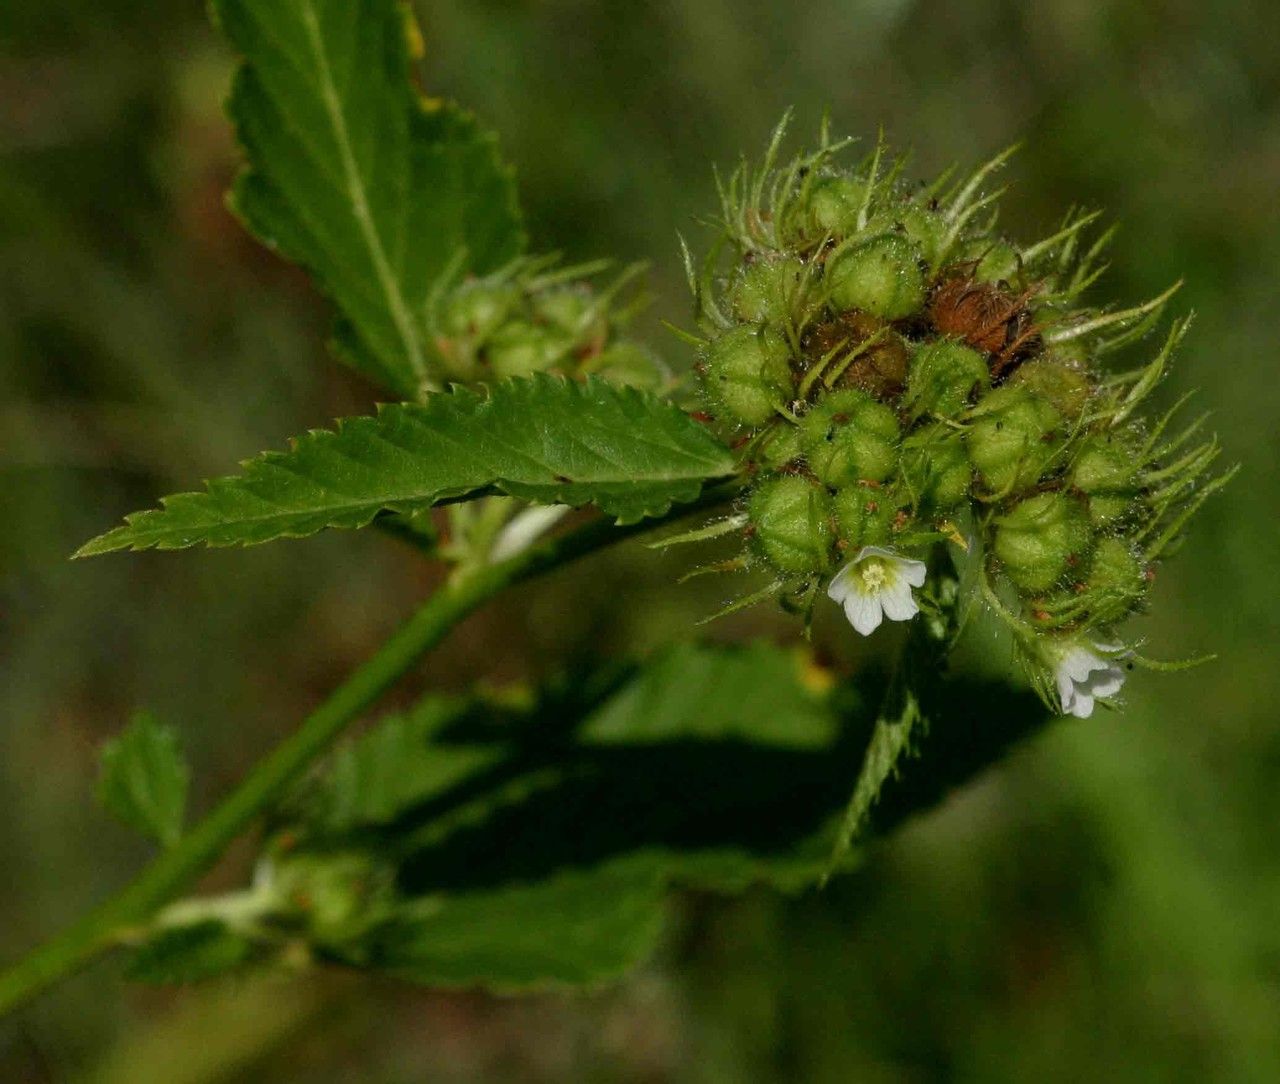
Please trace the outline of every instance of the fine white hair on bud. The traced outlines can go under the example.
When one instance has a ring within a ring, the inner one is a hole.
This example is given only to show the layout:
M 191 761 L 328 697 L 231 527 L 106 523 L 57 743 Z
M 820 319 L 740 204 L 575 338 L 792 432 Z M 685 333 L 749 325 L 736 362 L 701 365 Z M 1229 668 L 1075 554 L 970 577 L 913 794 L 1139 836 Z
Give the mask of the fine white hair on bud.
M 827 589 L 828 596 L 842 607 L 847 618 L 856 631 L 865 636 L 875 631 L 885 618 L 894 621 L 907 621 L 920 612 L 911 589 L 923 586 L 927 572 L 925 562 L 901 556 L 892 550 L 875 546 L 866 546 L 833 577 Z
M 1122 648 L 1118 645 L 1072 641 L 1055 647 L 1053 672 L 1062 714 L 1083 718 L 1091 716 L 1096 700 L 1110 698 L 1118 694 L 1125 681 L 1125 673 L 1117 661 Z

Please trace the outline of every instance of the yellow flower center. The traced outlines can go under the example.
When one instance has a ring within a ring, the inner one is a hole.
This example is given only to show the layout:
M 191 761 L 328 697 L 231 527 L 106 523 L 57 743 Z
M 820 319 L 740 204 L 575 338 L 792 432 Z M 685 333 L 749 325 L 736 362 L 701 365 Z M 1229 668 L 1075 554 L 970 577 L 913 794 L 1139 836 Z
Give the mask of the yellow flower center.
M 866 562 L 860 572 L 865 591 L 869 594 L 877 594 L 883 589 L 889 579 L 889 573 L 883 562 L 874 559 Z

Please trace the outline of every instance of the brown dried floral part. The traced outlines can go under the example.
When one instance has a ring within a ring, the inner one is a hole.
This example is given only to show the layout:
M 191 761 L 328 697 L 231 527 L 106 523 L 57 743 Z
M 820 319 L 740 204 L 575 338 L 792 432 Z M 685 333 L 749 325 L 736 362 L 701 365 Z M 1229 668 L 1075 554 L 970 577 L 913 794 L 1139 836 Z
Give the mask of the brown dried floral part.
M 905 386 L 909 354 L 900 336 L 884 320 L 856 310 L 842 313 L 809 329 L 802 342 L 807 365 L 815 365 L 839 347 L 839 352 L 829 363 L 819 383 L 834 388 L 857 388 L 881 400 L 893 400 L 901 394 Z M 848 356 L 855 353 L 856 357 L 846 364 Z M 831 384 L 825 382 L 833 377 Z
M 1039 330 L 1033 325 L 1028 305 L 1038 287 L 1016 294 L 1000 285 L 975 281 L 970 270 L 967 274 L 951 275 L 944 278 L 933 290 L 928 302 L 928 316 L 935 330 L 941 335 L 961 340 L 968 345 L 989 355 L 993 380 L 1006 377 L 1020 364 L 1038 350 L 1040 345 Z

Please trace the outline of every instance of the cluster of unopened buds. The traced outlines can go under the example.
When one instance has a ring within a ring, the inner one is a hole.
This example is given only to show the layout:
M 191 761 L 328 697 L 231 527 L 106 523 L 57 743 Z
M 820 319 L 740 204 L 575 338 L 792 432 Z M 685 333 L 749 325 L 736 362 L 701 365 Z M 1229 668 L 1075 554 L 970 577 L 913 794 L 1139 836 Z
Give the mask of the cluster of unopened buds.
M 752 484 L 742 508 L 721 526 L 746 536 L 736 567 L 763 566 L 772 574 L 766 591 L 807 616 L 824 593 L 841 606 L 854 629 L 867 636 L 885 620 L 905 621 L 930 608 L 930 555 L 959 547 L 976 568 L 973 592 L 1008 624 L 1040 692 L 1057 710 L 1082 717 L 1120 692 L 1126 660 L 1139 657 L 1116 628 L 1145 605 L 1156 569 L 1197 507 L 1227 476 L 1209 477 L 1217 442 L 1196 437 L 1198 424 L 1172 434 L 1172 410 L 1156 419 L 1137 417 L 1188 325 L 1177 320 L 1150 360 L 1131 372 L 1106 373 L 1100 362 L 1152 331 L 1173 291 L 1127 310 L 1089 307 L 1081 300 L 1100 275 L 1109 234 L 1085 240 L 1096 215 L 1072 212 L 1050 236 L 1017 246 L 994 231 L 999 191 L 984 191 L 1007 152 L 968 175 L 910 188 L 902 181 L 903 159 L 890 160 L 881 145 L 850 170 L 836 165 L 844 146 L 823 136 L 816 152 L 780 160 L 781 126 L 760 168 L 740 168 L 722 187 L 721 240 L 701 268 L 686 260 L 701 327 L 698 371 L 707 413 L 737 447 Z
M 521 257 L 490 275 L 460 279 L 446 273 L 426 306 L 435 367 L 446 382 L 470 383 L 552 372 L 576 378 L 595 373 L 617 382 L 651 388 L 663 383 L 668 375 L 660 360 L 645 346 L 624 336 L 625 326 L 644 298 L 624 296 L 642 268 L 632 265 L 602 288 L 596 288 L 591 280 L 609 265 L 604 262 L 559 267 L 556 256 Z

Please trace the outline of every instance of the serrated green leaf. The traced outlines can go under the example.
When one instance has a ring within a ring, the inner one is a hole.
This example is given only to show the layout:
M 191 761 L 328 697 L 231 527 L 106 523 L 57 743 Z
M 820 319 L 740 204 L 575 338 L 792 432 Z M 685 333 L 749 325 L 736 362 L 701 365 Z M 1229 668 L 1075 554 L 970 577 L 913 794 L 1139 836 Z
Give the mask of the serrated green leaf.
M 804 653 L 758 644 L 741 648 L 678 646 L 640 665 L 572 674 L 529 705 L 482 698 L 468 702 L 432 700 L 391 722 L 388 736 L 375 729 L 343 752 L 347 767 L 315 784 L 328 799 L 312 803 L 313 810 L 345 809 L 345 818 L 317 817 L 296 825 L 303 850 L 362 847 L 395 872 L 398 902 L 345 959 L 431 984 L 477 984 L 500 989 L 601 981 L 645 957 L 659 930 L 666 887 L 684 885 L 731 892 L 759 882 L 794 891 L 814 884 L 825 871 L 856 769 L 870 742 L 887 682 L 880 675 L 839 686 Z M 863 829 L 862 843 L 931 804 L 1045 720 L 1038 699 L 999 684 L 951 680 L 941 684 L 932 737 L 883 791 Z
M 180 752 L 177 737 L 172 729 L 160 724 L 149 713 L 137 713 L 122 734 L 106 743 L 101 754 L 101 771 L 98 790 L 100 801 L 119 819 L 136 830 L 169 846 L 176 843 L 181 834 L 189 780 L 189 770 Z
M 179 984 L 196 982 L 238 969 L 253 959 L 258 953 L 254 943 L 218 921 L 212 919 L 188 925 L 161 930 L 137 948 L 127 967 L 126 976 L 137 981 L 160 984 Z
M 530 884 L 515 884 L 491 890 L 421 898 L 401 908 L 396 917 L 378 928 L 367 944 L 367 964 L 409 981 L 448 986 L 481 984 L 496 991 L 519 991 L 550 986 L 599 983 L 623 973 L 650 954 L 661 931 L 664 887 L 660 878 L 646 863 L 621 864 L 585 871 L 567 871 Z
M 524 245 L 511 172 L 499 160 L 494 139 L 465 111 L 423 99 L 411 82 L 408 10 L 399 0 L 214 0 L 215 20 L 244 59 L 228 107 L 249 161 L 232 194 L 232 205 L 259 239 L 308 269 L 342 312 L 335 339 L 345 359 L 405 399 L 416 397 L 428 378 L 431 347 L 424 328 L 424 304 L 431 287 L 446 267 L 485 274 L 517 255 Z
M 210 481 L 205 492 L 169 496 L 161 509 L 131 515 L 122 526 L 86 544 L 76 556 L 131 549 L 242 545 L 308 535 L 325 528 L 366 526 L 380 511 L 414 512 L 437 502 L 491 488 L 541 503 L 593 504 L 622 523 L 664 513 L 674 504 L 695 499 L 705 481 L 733 470 L 731 454 L 698 423 L 671 404 L 648 393 L 590 378 L 584 385 L 541 375 L 496 385 L 487 397 L 462 387 L 430 397 L 425 403 L 384 406 L 375 417 L 347 419 L 334 431 L 315 431 L 296 440 L 288 453 L 268 453 L 246 463 L 244 474 Z

